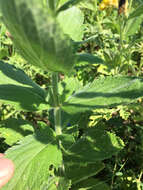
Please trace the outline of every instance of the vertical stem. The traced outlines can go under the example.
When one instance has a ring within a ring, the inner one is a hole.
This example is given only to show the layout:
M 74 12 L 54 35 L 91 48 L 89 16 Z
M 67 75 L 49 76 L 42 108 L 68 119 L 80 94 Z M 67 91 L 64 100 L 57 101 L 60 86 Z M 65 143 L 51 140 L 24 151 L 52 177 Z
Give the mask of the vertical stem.
M 131 0 L 129 1 L 128 14 L 131 12 L 131 8 L 132 6 L 133 0 Z
M 56 134 L 58 135 L 62 134 L 61 123 L 61 111 L 59 102 L 58 87 L 58 73 L 53 73 L 52 76 L 52 90 L 53 94 L 54 106 L 54 114 L 55 130 Z
M 117 167 L 117 155 L 116 158 L 115 163 L 112 176 L 111 185 L 111 189 L 113 189 L 114 180 L 115 176 L 115 174 Z
M 139 179 L 136 179 L 137 186 L 137 190 L 141 190 L 142 189 L 141 186 L 141 180 L 143 172 L 141 170 L 139 177 Z
M 101 20 L 103 19 L 100 19 L 101 15 L 100 17 L 99 11 L 99 7 L 97 5 L 97 0 L 95 0 L 94 5 L 96 16 L 97 25 L 99 29 L 99 33 L 102 33 L 103 29 L 101 24 Z
M 61 111 L 60 107 L 56 107 L 55 109 L 54 107 L 54 117 L 55 127 L 55 131 L 57 135 L 61 135 L 62 134 L 61 123 Z
M 120 55 L 121 67 L 123 65 L 122 62 L 123 58 L 122 60 L 124 48 L 123 42 L 123 38 L 124 26 L 124 22 L 123 17 L 119 16 L 119 20 L 120 30 L 120 42 L 119 47 Z
M 54 107 L 58 107 L 59 105 L 58 91 L 58 73 L 53 73 L 52 76 L 52 85 L 53 95 L 54 103 Z
M 53 73 L 52 76 L 52 91 L 54 103 L 54 117 L 55 129 L 56 135 L 61 135 L 62 133 L 61 118 L 61 111 L 59 99 L 58 90 L 58 73 Z M 62 164 L 59 168 L 60 175 L 62 175 L 66 172 L 63 171 L 65 171 L 64 167 L 64 163 L 62 163 Z M 59 149 L 61 146 L 61 142 L 59 139 Z
M 119 48 L 122 53 L 123 47 L 123 18 L 120 17 L 119 19 L 120 29 L 120 47 Z

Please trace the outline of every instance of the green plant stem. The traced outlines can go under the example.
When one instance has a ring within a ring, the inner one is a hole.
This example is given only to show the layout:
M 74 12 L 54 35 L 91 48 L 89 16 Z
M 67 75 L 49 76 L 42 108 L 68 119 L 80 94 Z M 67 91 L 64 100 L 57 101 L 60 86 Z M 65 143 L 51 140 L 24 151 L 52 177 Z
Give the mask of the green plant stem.
M 57 135 L 61 135 L 62 134 L 61 123 L 61 110 L 59 102 L 58 87 L 58 73 L 53 73 L 52 76 L 52 90 L 53 94 L 54 106 L 54 117 L 55 127 L 55 131 Z
M 123 26 L 122 22 L 123 22 L 121 17 L 118 19 L 120 19 L 119 23 L 120 21 L 120 47 L 119 48 L 121 51 L 122 53 L 123 47 L 123 30 L 122 32 L 123 28 L 122 26 Z
M 55 131 L 57 136 L 62 134 L 61 118 L 61 111 L 59 99 L 58 88 L 58 73 L 53 73 L 52 76 L 52 91 L 54 103 L 54 115 Z M 61 163 L 63 164 L 59 167 L 59 171 L 60 175 L 66 174 L 65 173 L 64 163 Z M 59 148 L 61 148 L 61 142 L 59 139 Z
M 101 33 L 102 35 L 103 30 L 101 22 L 99 15 L 98 13 L 96 17 L 97 21 L 97 24 L 99 29 L 99 33 Z
M 54 108 L 54 115 L 55 127 L 55 131 L 57 135 L 61 135 L 62 134 L 61 123 L 61 110 L 58 106 L 58 108 Z
M 58 92 L 58 73 L 55 73 L 55 71 L 52 75 L 52 87 L 53 95 L 54 103 L 54 107 L 59 107 L 59 103 Z
M 122 64 L 122 58 L 124 49 L 123 42 L 123 27 L 124 23 L 123 22 L 123 18 L 121 17 L 119 17 L 120 31 L 120 41 L 119 48 L 120 54 L 121 66 Z
M 116 155 L 116 160 L 113 171 L 111 183 L 111 189 L 113 189 L 114 180 L 115 176 L 115 174 L 117 167 L 117 157 Z
M 128 14 L 130 14 L 132 6 L 133 0 L 131 0 L 129 1 Z
M 141 170 L 139 177 L 139 179 L 136 179 L 137 186 L 137 190 L 142 190 L 141 185 L 141 180 L 143 172 Z

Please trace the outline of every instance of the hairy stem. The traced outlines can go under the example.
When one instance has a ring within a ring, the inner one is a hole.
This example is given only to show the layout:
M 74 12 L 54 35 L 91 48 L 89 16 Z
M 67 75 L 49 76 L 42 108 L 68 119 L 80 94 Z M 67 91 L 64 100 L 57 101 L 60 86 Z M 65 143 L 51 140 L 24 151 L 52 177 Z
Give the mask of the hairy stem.
M 53 73 L 52 76 L 52 90 L 54 105 L 54 115 L 55 131 L 57 136 L 62 134 L 61 118 L 61 111 L 59 99 L 58 88 L 58 73 Z M 60 175 L 61 175 L 65 174 L 64 163 L 61 163 L 63 164 L 59 167 L 59 171 Z M 59 148 L 61 148 L 61 142 L 59 139 Z
M 58 87 L 58 73 L 53 73 L 52 76 L 52 90 L 53 94 L 54 106 L 54 114 L 55 130 L 56 134 L 58 135 L 62 134 L 61 123 L 61 110 L 59 102 Z

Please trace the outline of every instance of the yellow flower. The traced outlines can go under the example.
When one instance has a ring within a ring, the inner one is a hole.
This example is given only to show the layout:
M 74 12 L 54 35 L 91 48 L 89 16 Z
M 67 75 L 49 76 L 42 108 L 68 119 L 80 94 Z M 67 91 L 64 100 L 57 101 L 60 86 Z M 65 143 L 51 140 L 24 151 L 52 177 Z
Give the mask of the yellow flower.
M 104 0 L 101 2 L 107 5 L 109 5 L 109 1 L 111 0 Z
M 110 5 L 115 7 L 118 8 L 118 0 L 110 0 Z
M 104 10 L 106 7 L 106 3 L 105 5 L 102 1 L 102 3 L 100 3 L 99 8 L 100 10 Z
M 118 0 L 103 0 L 99 5 L 99 9 L 101 10 L 105 10 L 103 9 L 110 7 L 114 7 L 118 8 Z

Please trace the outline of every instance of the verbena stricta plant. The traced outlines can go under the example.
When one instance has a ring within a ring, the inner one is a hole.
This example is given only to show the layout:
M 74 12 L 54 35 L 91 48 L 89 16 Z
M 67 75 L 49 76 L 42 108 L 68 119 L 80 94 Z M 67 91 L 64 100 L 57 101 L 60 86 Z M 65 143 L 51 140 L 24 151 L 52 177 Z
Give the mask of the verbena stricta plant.
M 91 61 L 97 63 L 102 64 L 102 60 L 93 55 L 77 53 L 77 49 L 78 41 L 81 41 L 83 36 L 83 23 L 84 17 L 81 11 L 75 5 L 81 0 L 68 0 L 70 1 L 51 0 L 45 1 L 41 0 L 37 1 L 33 0 L 0 0 L 0 5 L 3 22 L 12 36 L 13 41 L 19 52 L 28 63 L 40 68 L 40 69 L 51 73 L 52 84 L 49 88 L 43 89 L 35 83 L 21 70 L 5 62 L 0 61 L 0 102 L 11 105 L 18 111 L 35 112 L 35 111 L 52 110 L 48 113 L 54 118 L 54 129 L 45 124 L 38 122 L 39 127 L 31 134 L 23 138 L 15 145 L 6 151 L 6 157 L 12 159 L 15 165 L 15 174 L 11 181 L 1 189 L 6 190 L 74 190 L 82 189 L 84 190 L 109 189 L 108 185 L 92 177 L 104 168 L 102 161 L 118 153 L 124 146 L 123 141 L 114 134 L 105 130 L 103 126 L 84 129 L 79 137 L 74 134 L 79 132 L 75 126 L 70 131 L 68 125 L 74 117 L 80 113 L 90 111 L 97 108 L 106 108 L 131 103 L 138 98 L 143 96 L 143 78 L 120 76 L 99 78 L 84 87 L 73 76 L 76 64 L 81 61 Z M 129 19 L 134 18 L 142 13 L 141 8 L 137 8 L 129 17 Z M 65 75 L 63 82 L 58 82 L 59 72 Z M 16 125 L 13 120 L 9 125 Z M 25 121 L 18 121 L 21 125 Z

